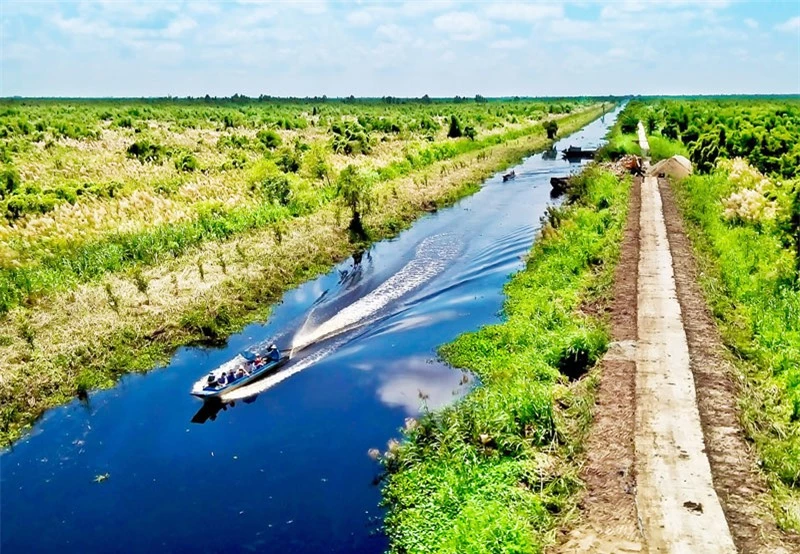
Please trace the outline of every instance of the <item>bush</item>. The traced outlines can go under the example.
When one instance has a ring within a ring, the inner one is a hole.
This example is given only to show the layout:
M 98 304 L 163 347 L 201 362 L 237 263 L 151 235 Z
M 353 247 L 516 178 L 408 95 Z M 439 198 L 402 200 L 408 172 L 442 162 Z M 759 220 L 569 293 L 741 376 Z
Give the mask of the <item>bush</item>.
M 166 153 L 164 147 L 144 139 L 143 140 L 135 142 L 128 147 L 126 151 L 127 156 L 129 157 L 138 159 L 142 164 L 147 163 L 161 163 L 162 159 Z
M 277 172 L 267 174 L 259 181 L 251 185 L 251 189 L 261 194 L 267 202 L 274 203 L 284 206 L 288 205 L 291 197 L 291 188 L 289 179 L 287 175 Z
M 192 172 L 196 170 L 198 166 L 198 163 L 194 155 L 190 153 L 187 153 L 175 160 L 175 166 L 178 171 L 187 172 Z
M 547 133 L 548 139 L 553 140 L 557 137 L 558 125 L 556 121 L 550 120 L 543 124 L 543 127 Z
M 460 123 L 458 119 L 455 115 L 451 115 L 449 127 L 447 136 L 450 138 L 457 138 L 462 136 L 462 131 Z
M 278 147 L 283 143 L 278 133 L 273 130 L 269 129 L 264 129 L 257 132 L 256 138 L 262 143 L 266 149 L 273 150 Z
M 302 160 L 302 154 L 299 150 L 288 147 L 284 147 L 279 151 L 277 160 L 276 161 L 276 165 L 285 173 L 296 173 L 300 168 Z
M 21 184 L 21 179 L 17 170 L 12 167 L 5 167 L 0 173 L 0 199 L 4 198 L 18 189 Z
M 638 123 L 639 119 L 637 115 L 633 113 L 626 113 L 621 117 L 620 122 L 620 131 L 625 134 L 635 133 L 637 131 Z

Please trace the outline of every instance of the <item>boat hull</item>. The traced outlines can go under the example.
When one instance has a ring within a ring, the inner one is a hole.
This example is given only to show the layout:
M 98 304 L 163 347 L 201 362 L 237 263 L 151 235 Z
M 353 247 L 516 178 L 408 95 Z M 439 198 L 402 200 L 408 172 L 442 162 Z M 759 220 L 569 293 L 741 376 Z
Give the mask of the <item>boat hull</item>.
M 214 388 L 200 388 L 196 386 L 190 393 L 194 396 L 205 400 L 212 399 L 217 399 L 229 392 L 239 388 L 245 385 L 253 382 L 273 372 L 285 364 L 289 360 L 288 356 L 283 356 L 280 359 L 257 370 L 250 375 L 237 379 L 236 381 L 218 389 Z

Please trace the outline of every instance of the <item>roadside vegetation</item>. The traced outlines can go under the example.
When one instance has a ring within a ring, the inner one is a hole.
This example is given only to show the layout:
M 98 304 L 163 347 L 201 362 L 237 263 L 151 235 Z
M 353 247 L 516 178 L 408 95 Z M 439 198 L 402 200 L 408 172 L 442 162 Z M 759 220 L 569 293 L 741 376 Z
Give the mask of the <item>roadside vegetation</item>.
M 582 439 L 590 422 L 594 379 L 591 369 L 607 348 L 608 337 L 607 322 L 581 311 L 583 306 L 603 301 L 609 292 L 626 217 L 630 182 L 593 166 L 573 182 L 570 196 L 575 202 L 550 209 L 524 269 L 506 285 L 503 322 L 462 336 L 440 350 L 450 364 L 472 371 L 481 383 L 457 404 L 406 422 L 402 442 L 391 441 L 381 459 L 388 473 L 383 493 L 389 510 L 385 524 L 394 552 L 540 552 L 555 540 L 555 529 L 574 514 Z
M 626 110 L 647 124 L 652 154 L 663 158 L 678 152 L 688 156 L 695 166 L 695 175 L 674 184 L 701 269 L 701 284 L 739 373 L 741 420 L 748 437 L 755 443 L 762 468 L 772 488 L 776 520 L 782 528 L 800 533 L 800 101 L 796 98 L 742 98 L 721 100 L 664 100 L 630 104 Z
M 0 443 L 10 442 L 45 409 L 93 388 L 109 386 L 125 372 L 147 370 L 165 361 L 178 345 L 221 340 L 246 323 L 265 316 L 282 291 L 322 271 L 370 241 L 396 234 L 419 214 L 473 192 L 485 177 L 548 144 L 544 123 L 556 119 L 563 134 L 576 130 L 611 108 L 587 101 L 413 101 L 249 100 L 237 98 L 221 101 L 7 101 L 0 105 L 0 407 Z M 461 136 L 449 137 L 455 119 Z

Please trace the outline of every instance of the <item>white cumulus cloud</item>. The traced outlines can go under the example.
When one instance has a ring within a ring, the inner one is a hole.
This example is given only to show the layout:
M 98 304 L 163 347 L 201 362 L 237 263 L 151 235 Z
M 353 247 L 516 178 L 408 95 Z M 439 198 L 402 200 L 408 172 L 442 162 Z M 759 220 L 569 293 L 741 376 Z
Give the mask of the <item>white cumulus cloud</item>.
M 777 30 L 787 32 L 795 32 L 800 31 L 800 16 L 796 16 L 791 18 L 775 27 Z

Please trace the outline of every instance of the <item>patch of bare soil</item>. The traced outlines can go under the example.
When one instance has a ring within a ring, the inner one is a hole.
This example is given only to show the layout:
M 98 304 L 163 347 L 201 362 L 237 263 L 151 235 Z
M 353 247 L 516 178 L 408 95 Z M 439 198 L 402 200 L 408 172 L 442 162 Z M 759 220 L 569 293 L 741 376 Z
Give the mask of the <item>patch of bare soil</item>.
M 637 294 L 639 251 L 639 225 L 641 198 L 641 178 L 637 178 L 632 188 L 628 218 L 619 261 L 615 274 L 612 302 L 610 308 L 613 343 L 601 364 L 592 429 L 585 445 L 586 461 L 581 474 L 587 488 L 580 503 L 582 519 L 577 528 L 564 537 L 553 551 L 561 553 L 585 552 L 602 553 L 633 552 L 643 551 L 644 545 L 638 524 L 635 502 L 634 448 L 635 396 L 635 341 L 637 337 Z
M 690 366 L 694 377 L 698 404 L 708 457 L 711 465 L 715 489 L 720 501 L 738 550 L 747 553 L 777 553 L 800 552 L 800 537 L 783 534 L 776 526 L 767 508 L 765 483 L 757 468 L 755 455 L 747 441 L 739 424 L 736 401 L 739 391 L 735 382 L 733 369 L 726 359 L 722 341 L 698 284 L 698 274 L 690 243 L 685 233 L 682 219 L 669 184 L 665 179 L 658 179 L 672 258 L 678 296 L 690 354 Z

